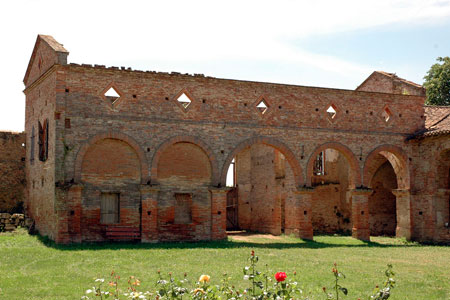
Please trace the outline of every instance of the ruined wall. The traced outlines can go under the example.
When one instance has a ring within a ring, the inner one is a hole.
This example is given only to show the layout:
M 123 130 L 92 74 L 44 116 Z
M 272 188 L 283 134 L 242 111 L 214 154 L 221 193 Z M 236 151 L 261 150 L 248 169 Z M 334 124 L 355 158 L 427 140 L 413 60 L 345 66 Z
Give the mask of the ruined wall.
M 269 146 L 261 144 L 256 144 L 238 154 L 236 160 L 236 171 L 238 191 L 239 207 L 239 225 L 241 229 L 278 235 L 284 232 L 287 227 L 289 233 L 293 233 L 295 220 L 298 217 L 289 213 L 295 204 L 294 192 L 296 187 L 293 173 L 283 154 L 279 151 Z
M 395 236 L 396 222 L 396 198 L 392 191 L 392 190 L 397 188 L 397 177 L 390 163 L 387 160 L 376 172 L 372 180 L 372 184 L 373 194 L 369 198 L 369 212 L 370 216 L 369 218 L 371 235 L 378 236 L 378 235 Z
M 413 237 L 418 240 L 428 241 L 433 240 L 447 242 L 450 240 L 450 230 L 446 223 L 450 222 L 450 188 L 448 185 L 448 181 L 450 169 L 450 136 L 445 136 L 429 137 L 416 141 L 411 141 L 411 145 L 414 149 L 413 166 L 413 186 L 411 215 L 413 224 Z
M 324 153 L 325 171 L 325 175 L 315 175 L 311 181 L 315 189 L 312 195 L 312 221 L 314 231 L 318 233 L 350 232 L 352 223 L 351 220 L 351 200 L 348 192 L 349 182 L 349 168 L 347 159 L 337 151 L 332 149 L 326 149 Z
M 137 154 L 132 147 L 123 141 L 115 139 L 103 139 L 90 146 L 83 158 L 81 172 L 81 180 L 83 184 L 82 205 L 81 218 L 83 240 L 90 241 L 102 240 L 105 236 L 106 226 L 140 227 L 140 214 L 139 210 L 140 202 L 140 162 Z M 118 194 L 119 202 L 119 221 L 115 224 L 102 224 L 101 219 L 101 199 L 107 193 L 111 193 Z
M 151 219 L 149 230 L 153 240 L 188 239 L 209 239 L 215 230 L 211 215 L 220 219 L 222 193 L 216 190 L 216 203 L 211 199 L 212 191 L 224 186 L 229 162 L 245 148 L 262 144 L 283 153 L 292 171 L 286 171 L 295 183 L 288 186 L 303 186 L 311 181 L 308 161 L 315 150 L 326 143 L 334 143 L 346 148 L 346 157 L 352 161 L 352 184 L 362 185 L 364 162 L 377 147 L 396 147 L 405 151 L 404 167 L 409 165 L 408 157 L 413 155 L 411 147 L 405 141 L 406 135 L 424 128 L 423 107 L 424 97 L 331 89 L 220 79 L 210 77 L 136 71 L 124 69 L 72 64 L 56 66 L 25 90 L 27 97 L 27 144 L 30 139 L 33 125 L 43 118 L 48 118 L 50 122 L 49 161 L 29 163 L 28 182 L 35 182 L 34 188 L 28 187 L 33 199 L 30 204 L 30 210 L 37 220 L 39 229 L 53 238 L 52 233 L 66 230 L 71 212 L 69 202 L 82 196 L 69 195 L 65 188 L 82 191 L 85 198 L 89 184 L 82 175 L 82 155 L 97 137 L 113 137 L 132 146 L 139 158 L 141 199 L 143 190 L 147 190 L 145 197 L 150 206 L 148 216 L 142 213 L 142 225 Z M 270 213 L 274 222 L 266 224 L 264 229 L 278 234 L 289 223 L 287 214 L 282 214 L 283 199 L 287 208 L 290 197 L 284 194 L 274 151 L 261 154 L 253 153 L 262 160 L 252 158 L 251 149 L 249 158 L 242 157 L 241 168 L 259 169 L 269 178 L 262 181 L 255 177 L 241 178 L 242 202 L 250 202 L 252 190 L 259 194 L 257 198 L 270 197 L 275 204 L 264 204 L 264 214 Z M 342 213 L 350 203 L 346 186 L 346 178 L 338 176 L 339 188 L 328 190 L 331 207 L 337 206 Z M 113 103 L 104 94 L 110 87 L 114 87 L 121 97 Z M 176 208 L 176 203 L 192 209 L 190 219 Z M 177 101 L 179 94 L 187 94 L 191 102 L 187 107 Z M 385 106 L 393 113 L 387 122 L 383 117 Z M 242 224 L 251 228 L 256 222 L 243 218 Z M 112 181 L 117 191 L 122 185 L 121 181 L 115 177 Z M 326 112 L 331 105 L 337 112 L 333 118 Z M 263 111 L 256 107 L 263 100 L 268 109 Z M 174 220 L 179 217 L 192 223 L 180 224 Z M 155 197 L 144 185 L 158 191 Z M 149 213 L 158 207 L 156 217 Z M 207 156 L 210 167 L 204 167 Z M 247 208 L 238 212 L 243 216 Z M 185 152 L 189 158 L 180 157 Z M 42 186 L 36 187 L 41 178 Z M 196 168 L 189 162 L 196 162 Z
M 23 213 L 23 207 L 25 199 L 25 188 L 26 184 L 25 177 L 25 133 L 4 132 L 0 132 L 0 203 L 0 212 L 17 213 Z
M 367 78 L 356 90 L 360 91 L 375 92 L 390 93 L 395 94 L 414 95 L 425 96 L 425 90 L 424 88 L 413 83 L 409 83 L 393 74 L 385 75 L 379 72 L 375 72 Z
M 65 209 L 62 207 L 58 207 L 55 195 L 55 162 L 57 155 L 55 140 L 56 132 L 55 127 L 58 117 L 55 113 L 56 105 L 56 74 L 52 73 L 46 77 L 41 79 L 40 83 L 25 90 L 26 98 L 26 119 L 25 123 L 26 139 L 26 166 L 27 188 L 27 201 L 26 209 L 28 214 L 36 223 L 36 228 L 42 235 L 47 236 L 53 239 L 57 239 L 59 217 L 58 212 Z M 48 159 L 42 162 L 39 158 L 39 121 L 42 126 L 47 119 L 49 125 L 48 138 Z M 68 212 L 64 212 L 65 217 Z
M 211 197 L 209 189 L 211 182 L 211 164 L 207 155 L 200 147 L 191 143 L 181 142 L 169 146 L 161 155 L 158 162 L 158 171 L 157 180 L 160 185 L 160 190 L 158 196 L 158 228 L 160 240 L 208 240 L 211 236 Z

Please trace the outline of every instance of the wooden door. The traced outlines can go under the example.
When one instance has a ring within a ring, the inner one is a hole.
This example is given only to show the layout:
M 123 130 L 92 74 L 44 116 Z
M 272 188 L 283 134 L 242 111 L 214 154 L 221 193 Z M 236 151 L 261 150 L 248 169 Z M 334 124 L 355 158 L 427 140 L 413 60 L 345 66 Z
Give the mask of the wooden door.
M 102 193 L 101 196 L 101 218 L 100 222 L 103 224 L 115 224 L 119 223 L 119 210 L 120 212 L 119 203 L 119 194 L 117 193 Z
M 226 229 L 229 230 L 237 230 L 239 229 L 238 220 L 238 191 L 236 187 L 233 187 L 227 194 L 227 207 L 226 212 L 227 222 Z

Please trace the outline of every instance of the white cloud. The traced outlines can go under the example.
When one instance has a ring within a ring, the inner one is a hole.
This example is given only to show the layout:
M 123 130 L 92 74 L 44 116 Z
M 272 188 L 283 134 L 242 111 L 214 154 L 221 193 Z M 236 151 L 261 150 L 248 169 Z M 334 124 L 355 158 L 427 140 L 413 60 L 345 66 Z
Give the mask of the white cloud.
M 4 60 L 0 79 L 3 84 L 2 106 L 9 108 L 1 111 L 0 128 L 20 130 L 23 126 L 23 87 L 21 83 L 37 33 L 51 34 L 70 51 L 69 61 L 80 63 L 93 63 L 111 65 L 120 65 L 132 60 L 134 68 L 153 69 L 144 64 L 149 61 L 171 61 L 174 71 L 182 69 L 187 65 L 215 63 L 218 67 L 222 61 L 235 62 L 237 72 L 241 61 L 278 62 L 314 72 L 333 73 L 336 77 L 363 78 L 374 68 L 335 57 L 316 54 L 292 46 L 291 40 L 368 28 L 391 24 L 407 24 L 411 26 L 446 20 L 450 15 L 450 1 L 429 0 L 389 1 L 385 0 L 369 1 L 352 0 L 336 1 L 319 0 L 315 1 L 241 1 L 115 1 L 28 1 L 5 1 L 0 4 L 0 10 L 4 14 L 0 19 L 4 44 L 0 50 L 0 54 Z M 242 78 L 238 72 L 231 77 L 252 80 L 265 80 L 257 74 L 246 73 L 252 78 Z M 336 83 L 315 81 L 301 83 L 335 87 Z M 330 74 L 326 76 L 309 76 L 330 79 Z M 296 83 L 298 78 L 290 79 L 282 79 Z M 217 74 L 206 74 L 216 76 L 222 74 L 219 70 Z

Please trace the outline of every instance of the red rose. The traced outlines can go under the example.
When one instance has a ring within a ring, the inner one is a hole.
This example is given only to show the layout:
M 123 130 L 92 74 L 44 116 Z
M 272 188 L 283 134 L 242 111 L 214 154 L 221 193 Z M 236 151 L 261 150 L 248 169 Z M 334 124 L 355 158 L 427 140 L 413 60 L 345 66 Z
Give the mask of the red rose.
M 275 279 L 279 282 L 285 281 L 285 280 L 287 277 L 286 273 L 284 272 L 277 272 L 275 275 Z

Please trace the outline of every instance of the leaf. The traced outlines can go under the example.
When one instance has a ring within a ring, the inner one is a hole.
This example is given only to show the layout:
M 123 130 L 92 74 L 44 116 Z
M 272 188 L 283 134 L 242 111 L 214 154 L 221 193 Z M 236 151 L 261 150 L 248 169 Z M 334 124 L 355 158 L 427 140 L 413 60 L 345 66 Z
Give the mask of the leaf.
M 347 288 L 341 287 L 338 288 L 346 295 L 348 294 L 348 292 Z

